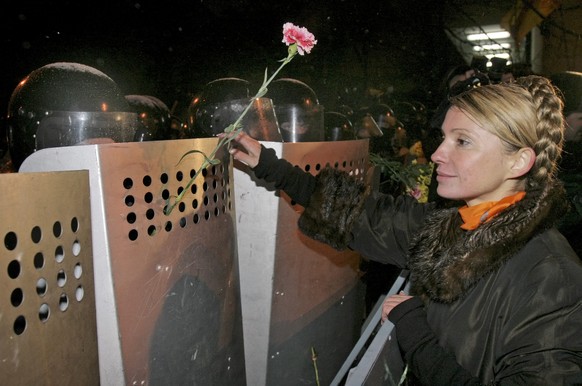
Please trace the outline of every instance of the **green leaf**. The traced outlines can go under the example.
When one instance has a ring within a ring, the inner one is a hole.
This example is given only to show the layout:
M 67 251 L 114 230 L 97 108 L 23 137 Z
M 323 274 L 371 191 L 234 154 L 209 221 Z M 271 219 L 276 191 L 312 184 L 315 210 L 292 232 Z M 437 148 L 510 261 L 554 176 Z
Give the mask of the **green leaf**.
M 189 155 L 194 153 L 198 153 L 202 154 L 205 158 L 207 158 L 206 154 L 203 152 L 199 150 L 191 150 L 182 155 L 182 156 L 178 162 L 177 165 L 179 165 L 185 157 Z
M 375 165 L 381 168 L 383 172 L 387 173 L 388 177 L 394 182 L 402 184 L 408 188 L 413 189 L 418 184 L 421 177 L 428 176 L 432 171 L 432 165 L 428 164 L 417 164 L 405 165 L 400 162 L 385 158 L 377 154 L 371 153 L 370 156 L 370 162 Z
M 235 125 L 233 124 L 235 123 L 231 124 L 224 129 L 225 134 L 226 133 L 229 133 L 235 130 Z

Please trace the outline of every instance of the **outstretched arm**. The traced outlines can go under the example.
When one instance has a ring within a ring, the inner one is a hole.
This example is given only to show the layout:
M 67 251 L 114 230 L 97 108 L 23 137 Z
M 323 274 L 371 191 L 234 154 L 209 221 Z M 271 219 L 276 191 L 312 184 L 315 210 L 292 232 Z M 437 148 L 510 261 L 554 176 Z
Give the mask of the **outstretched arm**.
M 256 177 L 270 183 L 274 183 L 274 187 L 283 191 L 294 201 L 305 208 L 298 221 L 299 229 L 307 236 L 326 243 L 337 249 L 345 249 L 351 238 L 351 230 L 362 209 L 367 192 L 367 188 L 364 182 L 356 179 L 347 172 L 330 167 L 324 167 L 316 177 L 283 159 L 279 159 L 273 149 L 266 148 L 243 132 L 233 137 L 234 148 L 230 150 L 233 157 L 251 167 Z

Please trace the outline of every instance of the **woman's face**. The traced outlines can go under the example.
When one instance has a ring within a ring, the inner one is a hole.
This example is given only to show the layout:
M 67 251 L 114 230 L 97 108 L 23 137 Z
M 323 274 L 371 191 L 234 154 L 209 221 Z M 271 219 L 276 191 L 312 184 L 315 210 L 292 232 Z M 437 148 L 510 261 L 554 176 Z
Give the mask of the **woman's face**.
M 431 158 L 436 165 L 437 180 L 438 184 L 437 193 L 442 197 L 454 200 L 463 200 L 470 206 L 489 201 L 497 201 L 509 195 L 516 193 L 516 184 L 512 178 L 515 176 L 511 169 L 512 163 L 516 161 L 514 156 L 505 153 L 501 140 L 495 135 L 482 128 L 456 107 L 452 107 L 447 113 L 442 126 L 443 136 L 443 141 L 434 153 Z

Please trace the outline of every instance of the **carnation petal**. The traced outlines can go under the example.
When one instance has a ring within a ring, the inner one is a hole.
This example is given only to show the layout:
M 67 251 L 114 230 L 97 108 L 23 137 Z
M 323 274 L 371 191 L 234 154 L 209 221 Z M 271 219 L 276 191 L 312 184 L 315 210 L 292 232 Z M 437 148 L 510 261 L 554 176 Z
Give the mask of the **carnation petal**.
M 310 52 L 313 47 L 317 42 L 313 34 L 308 31 L 305 27 L 298 27 L 291 23 L 288 22 L 283 25 L 283 42 L 288 45 L 293 44 L 297 44 L 298 54 L 303 55 Z

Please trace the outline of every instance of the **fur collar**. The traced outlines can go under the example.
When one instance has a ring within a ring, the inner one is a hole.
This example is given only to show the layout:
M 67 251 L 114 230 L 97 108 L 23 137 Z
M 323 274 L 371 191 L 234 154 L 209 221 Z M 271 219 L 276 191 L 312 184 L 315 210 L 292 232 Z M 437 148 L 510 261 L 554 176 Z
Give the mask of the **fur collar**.
M 472 231 L 464 231 L 460 227 L 462 221 L 457 209 L 449 209 L 437 210 L 427 218 L 425 226 L 415 238 L 409 252 L 409 264 L 412 285 L 411 294 L 442 303 L 450 303 L 458 299 L 487 274 L 496 270 L 522 248 L 532 238 L 547 229 L 552 227 L 567 210 L 567 203 L 564 190 L 561 184 L 555 183 L 536 190 L 528 191 L 525 198 Z

